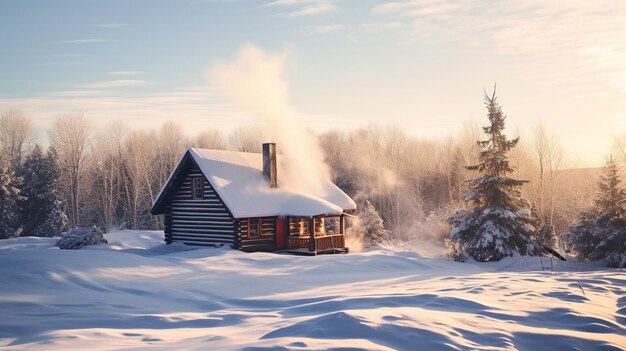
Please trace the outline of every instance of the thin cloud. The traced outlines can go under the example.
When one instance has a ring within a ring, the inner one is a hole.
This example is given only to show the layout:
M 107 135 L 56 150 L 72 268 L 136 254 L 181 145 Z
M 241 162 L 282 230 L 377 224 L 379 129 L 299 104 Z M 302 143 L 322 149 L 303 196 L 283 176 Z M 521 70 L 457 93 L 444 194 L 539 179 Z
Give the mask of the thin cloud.
M 139 75 L 144 73 L 143 71 L 131 70 L 127 70 L 125 71 L 113 71 L 105 73 L 108 75 Z
M 317 15 L 334 11 L 336 8 L 332 0 L 275 0 L 261 6 L 265 7 L 288 7 L 294 10 L 286 13 L 281 13 L 282 16 L 291 18 Z
M 483 47 L 495 54 L 521 56 L 519 66 L 534 65 L 533 74 L 545 78 L 550 83 L 563 83 L 576 77 L 576 81 L 592 80 L 611 83 L 626 92 L 626 84 L 623 73 L 626 69 L 626 3 L 610 1 L 578 2 L 558 2 L 505 0 L 491 3 L 447 0 L 419 1 L 389 1 L 371 8 L 371 14 L 393 18 L 405 24 L 404 34 L 413 38 L 414 42 L 455 42 L 459 45 Z
M 57 91 L 45 93 L 44 96 L 59 97 L 79 97 L 92 96 L 100 94 L 103 91 L 97 90 L 66 90 L 62 91 Z
M 11 108 L 20 109 L 33 118 L 36 127 L 44 129 L 50 128 L 58 117 L 65 114 L 80 111 L 98 127 L 104 128 L 113 119 L 123 120 L 131 127 L 141 129 L 158 129 L 161 124 L 174 118 L 189 134 L 194 134 L 203 129 L 210 127 L 216 127 L 226 130 L 233 129 L 242 124 L 248 124 L 255 121 L 256 117 L 236 105 L 225 102 L 209 88 L 202 86 L 168 91 L 140 96 L 126 96 L 115 94 L 110 90 L 77 90 L 55 91 L 28 98 L 0 98 L 0 110 Z
M 86 88 L 105 89 L 125 87 L 131 87 L 145 85 L 149 83 L 149 82 L 142 80 L 111 80 L 109 81 L 104 81 L 87 84 L 82 85 L 81 87 Z
M 308 34 L 327 34 L 329 33 L 341 31 L 346 29 L 346 26 L 341 24 L 327 24 L 329 25 L 324 25 L 310 26 L 305 29 L 305 33 Z
M 182 88 L 139 96 L 118 96 L 107 90 L 59 90 L 27 98 L 0 98 L 0 111 L 10 108 L 22 110 L 32 118 L 35 126 L 43 130 L 51 128 L 58 117 L 68 113 L 79 111 L 92 121 L 97 129 L 107 127 L 111 120 L 120 120 L 132 128 L 151 130 L 158 129 L 165 122 L 175 120 L 192 136 L 207 128 L 218 128 L 226 133 L 242 125 L 249 125 L 259 122 L 258 116 L 235 104 L 226 101 L 212 88 L 204 86 Z M 351 119 L 340 116 L 320 115 L 310 115 L 299 113 L 305 121 L 317 130 L 326 130 L 337 126 L 348 127 L 363 126 L 370 122 L 357 119 Z
M 111 42 L 113 41 L 109 39 L 95 38 L 91 38 L 87 39 L 78 39 L 70 40 L 58 41 L 51 43 L 54 44 L 69 44 L 90 43 Z
M 412 2 L 405 1 L 403 2 L 392 2 L 384 3 L 374 6 L 371 11 L 374 14 L 381 14 L 395 12 L 400 11 L 409 7 L 412 5 Z
M 406 24 L 402 22 L 392 21 L 394 22 L 379 22 L 365 23 L 358 26 L 363 30 L 367 32 L 373 33 L 377 33 L 404 28 Z

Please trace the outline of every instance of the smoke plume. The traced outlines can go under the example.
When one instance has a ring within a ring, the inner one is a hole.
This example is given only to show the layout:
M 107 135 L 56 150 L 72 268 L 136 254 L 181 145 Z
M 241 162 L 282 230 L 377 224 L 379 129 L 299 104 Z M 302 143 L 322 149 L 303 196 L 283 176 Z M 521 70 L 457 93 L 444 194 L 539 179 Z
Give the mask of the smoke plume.
M 236 58 L 229 62 L 215 62 L 208 71 L 210 81 L 218 90 L 233 101 L 261 117 L 264 123 L 264 141 L 277 143 L 277 150 L 286 166 L 278 176 L 281 187 L 305 191 L 321 191 L 322 187 L 321 179 L 329 179 L 329 171 L 323 160 L 323 154 L 315 137 L 307 130 L 295 111 L 290 107 L 288 99 L 288 85 L 284 77 L 285 63 L 288 57 L 283 53 L 268 53 L 252 45 L 245 45 L 240 50 Z

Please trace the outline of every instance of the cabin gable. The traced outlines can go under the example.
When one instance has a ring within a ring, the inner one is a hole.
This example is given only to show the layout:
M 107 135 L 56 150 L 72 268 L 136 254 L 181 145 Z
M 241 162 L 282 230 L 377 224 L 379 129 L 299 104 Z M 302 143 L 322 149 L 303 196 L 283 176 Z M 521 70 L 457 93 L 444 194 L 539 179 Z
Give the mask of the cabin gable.
M 201 171 L 199 167 L 191 157 L 185 157 L 181 162 L 181 166 L 171 181 L 171 188 L 162 200 L 164 210 L 166 242 L 170 243 L 176 241 L 191 245 L 205 245 L 228 244 L 236 246 L 235 233 L 235 222 L 230 212 Z

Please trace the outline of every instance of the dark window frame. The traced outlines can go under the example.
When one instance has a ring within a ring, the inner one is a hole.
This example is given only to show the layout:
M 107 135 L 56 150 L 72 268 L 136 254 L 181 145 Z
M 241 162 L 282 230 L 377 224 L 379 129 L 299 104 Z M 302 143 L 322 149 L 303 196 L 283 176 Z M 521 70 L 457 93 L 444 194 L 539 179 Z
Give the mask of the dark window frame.
M 260 224 L 261 222 L 261 218 L 255 217 L 254 218 L 248 218 L 247 221 L 247 229 L 248 239 L 260 239 L 261 237 L 261 228 Z M 256 235 L 252 236 L 252 230 L 250 230 L 254 227 L 252 225 L 252 221 L 253 219 L 257 222 L 254 226 L 256 230 Z
M 275 218 L 271 217 L 252 217 L 247 219 L 247 238 L 250 240 L 264 239 L 271 238 L 275 235 L 276 227 Z M 263 233 L 263 223 L 274 222 L 274 231 L 270 233 Z M 256 229 L 253 236 L 252 228 Z M 254 220 L 257 223 L 253 223 Z
M 195 200 L 198 199 L 204 199 L 204 177 L 200 176 L 201 177 L 192 177 L 191 182 L 191 198 Z M 197 194 L 198 189 L 199 190 L 199 194 Z

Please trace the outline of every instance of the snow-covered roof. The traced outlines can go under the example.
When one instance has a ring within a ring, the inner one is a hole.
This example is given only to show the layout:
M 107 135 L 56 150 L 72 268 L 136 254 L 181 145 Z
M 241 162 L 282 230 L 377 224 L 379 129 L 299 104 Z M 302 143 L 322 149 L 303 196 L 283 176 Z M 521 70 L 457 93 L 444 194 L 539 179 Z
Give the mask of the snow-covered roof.
M 278 188 L 271 188 L 267 180 L 262 173 L 262 154 L 230 151 L 190 148 L 188 152 L 235 218 L 274 216 L 306 216 L 342 214 L 344 210 L 356 209 L 356 203 L 329 179 L 320 179 L 321 185 L 316 191 L 288 188 L 281 179 L 284 164 L 281 155 L 277 155 Z

